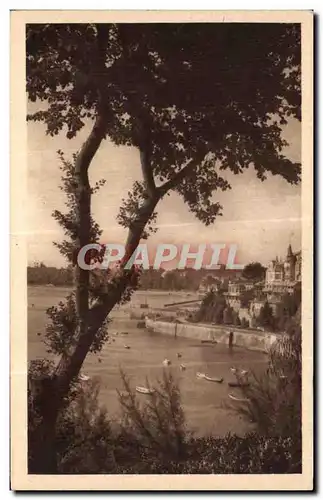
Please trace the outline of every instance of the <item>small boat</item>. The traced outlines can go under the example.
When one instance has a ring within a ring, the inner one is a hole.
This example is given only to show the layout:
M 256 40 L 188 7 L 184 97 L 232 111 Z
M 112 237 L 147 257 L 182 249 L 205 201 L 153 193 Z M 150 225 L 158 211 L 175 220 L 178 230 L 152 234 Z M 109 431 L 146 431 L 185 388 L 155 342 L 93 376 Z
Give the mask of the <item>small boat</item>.
M 153 394 L 156 391 L 153 389 L 140 386 L 136 386 L 136 391 L 139 393 L 149 395 Z
M 90 377 L 83 374 L 80 374 L 79 377 L 80 380 L 83 381 L 87 381 L 91 378 Z
M 205 379 L 206 375 L 204 373 L 198 372 L 196 374 L 197 378 L 201 379 Z
M 239 398 L 230 393 L 228 395 L 230 399 L 231 399 L 238 402 L 247 402 L 250 400 L 247 398 Z
M 205 376 L 204 378 L 208 381 L 220 383 L 223 383 L 224 379 L 222 378 L 218 378 L 210 377 L 206 375 Z
M 236 381 L 238 382 L 228 382 L 228 386 L 231 387 L 248 387 L 250 384 L 247 382 L 240 382 Z
M 232 373 L 242 375 L 240 376 L 245 376 L 250 372 L 247 370 L 243 370 L 233 367 L 230 368 L 230 369 Z
M 120 333 L 122 334 L 120 335 L 128 335 L 129 332 L 125 331 Z
M 126 349 L 130 349 L 130 346 L 126 345 L 124 345 L 125 350 Z
M 180 365 L 180 370 L 182 371 L 186 370 L 186 366 L 183 364 Z
M 216 340 L 208 339 L 204 339 L 206 340 L 201 340 L 201 343 L 206 344 L 217 344 L 217 341 Z
M 171 363 L 171 361 L 170 360 L 166 358 L 166 360 L 165 358 L 162 364 L 165 366 L 169 366 Z
M 182 356 L 182 354 L 178 352 L 177 354 L 177 358 L 181 358 Z

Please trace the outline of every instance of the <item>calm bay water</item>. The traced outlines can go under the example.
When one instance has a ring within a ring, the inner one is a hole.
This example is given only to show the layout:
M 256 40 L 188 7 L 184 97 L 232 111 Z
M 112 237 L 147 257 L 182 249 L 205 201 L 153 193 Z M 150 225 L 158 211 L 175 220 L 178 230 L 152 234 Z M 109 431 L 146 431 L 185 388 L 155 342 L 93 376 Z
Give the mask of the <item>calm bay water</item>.
M 130 379 L 132 385 L 145 385 L 147 376 L 152 386 L 162 375 L 162 361 L 167 357 L 172 363 L 170 367 L 180 386 L 188 426 L 200 434 L 214 433 L 220 435 L 230 432 L 242 433 L 250 429 L 250 424 L 245 422 L 227 407 L 229 403 L 228 392 L 239 395 L 236 389 L 229 388 L 227 383 L 234 380 L 230 370 L 232 366 L 252 370 L 258 373 L 264 369 L 267 355 L 236 347 L 230 352 L 227 346 L 218 344 L 214 345 L 206 345 L 190 339 L 176 338 L 154 334 L 137 328 L 137 321 L 130 320 L 128 311 L 122 306 L 113 314 L 113 320 L 109 329 L 111 333 L 110 339 L 99 355 L 89 355 L 84 364 L 82 372 L 92 377 L 98 377 L 101 385 L 100 398 L 112 418 L 118 418 L 119 410 L 116 389 L 123 389 L 120 377 L 120 367 L 126 372 Z M 47 320 L 45 312 L 46 308 L 56 303 L 66 295 L 66 290 L 47 287 L 30 287 L 28 298 L 28 355 L 29 359 L 47 356 L 45 347 L 38 332 L 43 332 Z M 146 302 L 152 306 L 161 306 L 166 303 L 194 298 L 186 295 L 143 292 L 135 294 L 132 304 Z M 224 382 L 220 384 L 197 379 L 196 374 L 199 370 L 211 376 L 224 378 Z M 179 368 L 180 363 L 185 363 L 186 370 L 181 372 Z M 181 354 L 181 359 L 177 358 L 177 353 Z M 137 395 L 142 399 L 148 396 Z M 124 349 L 127 344 L 131 349 Z

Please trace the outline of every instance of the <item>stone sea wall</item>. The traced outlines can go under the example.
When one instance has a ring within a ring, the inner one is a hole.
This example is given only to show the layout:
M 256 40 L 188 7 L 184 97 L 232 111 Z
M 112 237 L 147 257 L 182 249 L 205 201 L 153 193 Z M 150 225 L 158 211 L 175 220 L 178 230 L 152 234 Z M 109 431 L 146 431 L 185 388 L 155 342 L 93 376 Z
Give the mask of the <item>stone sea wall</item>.
M 150 316 L 150 315 L 155 317 L 159 315 L 162 317 L 171 319 L 175 319 L 178 315 L 179 314 L 175 311 L 168 310 L 163 309 L 151 308 L 134 308 L 129 310 L 130 319 L 136 319 L 140 320 L 140 319 L 144 320 L 146 316 Z
M 146 327 L 149 331 L 165 335 L 189 338 L 203 341 L 215 341 L 227 344 L 229 339 L 229 332 L 233 331 L 233 345 L 244 347 L 253 350 L 267 352 L 275 342 L 277 338 L 276 334 L 257 331 L 253 331 L 231 327 L 201 324 L 167 322 L 163 321 L 153 320 L 146 317 L 145 321 Z

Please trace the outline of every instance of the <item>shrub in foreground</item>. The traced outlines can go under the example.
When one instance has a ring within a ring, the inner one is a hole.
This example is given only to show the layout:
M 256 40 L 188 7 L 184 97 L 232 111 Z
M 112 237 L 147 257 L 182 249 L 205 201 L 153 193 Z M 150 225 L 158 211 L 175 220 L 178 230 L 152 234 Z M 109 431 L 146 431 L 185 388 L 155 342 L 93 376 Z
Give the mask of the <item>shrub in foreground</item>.
M 67 473 L 72 474 L 91 474 L 102 473 L 107 470 L 110 460 L 111 464 L 109 468 L 114 469 L 113 449 L 111 445 L 111 434 L 110 423 L 105 409 L 100 406 L 98 401 L 99 387 L 99 381 L 94 379 L 85 383 L 75 380 L 57 421 L 56 430 L 55 449 L 57 460 L 57 472 L 61 474 Z M 45 360 L 38 360 L 30 363 L 28 377 L 28 467 L 29 473 L 37 473 L 38 465 L 35 461 L 35 449 L 39 444 L 38 428 L 42 417 L 39 408 L 38 396 L 42 393 L 44 383 L 49 379 L 53 372 L 54 364 Z
M 146 452 L 143 448 L 135 461 L 118 467 L 118 473 L 141 474 L 259 474 L 272 474 L 301 473 L 301 464 L 298 453 L 295 456 L 295 444 L 291 438 L 275 437 L 266 437 L 253 433 L 242 437 L 232 434 L 222 438 L 206 437 L 188 440 L 186 449 L 187 453 L 185 459 L 179 460 L 162 461 L 155 455 Z
M 155 391 L 152 396 L 141 397 L 131 388 L 126 375 L 122 374 L 124 390 L 118 393 L 123 414 L 122 424 L 114 425 L 109 422 L 105 410 L 101 408 L 98 401 L 99 385 L 97 381 L 89 381 L 84 384 L 77 383 L 73 386 L 70 397 L 60 415 L 56 429 L 56 450 L 58 473 L 63 474 L 226 474 L 301 473 L 301 456 L 300 441 L 290 436 L 266 436 L 254 433 L 241 437 L 232 434 L 222 438 L 213 436 L 200 438 L 195 438 L 186 426 L 184 413 L 181 404 L 179 388 L 170 370 L 165 370 L 162 378 L 154 387 Z M 32 405 L 33 397 L 30 393 L 29 404 L 29 464 L 32 464 L 33 450 L 39 416 Z M 47 364 L 38 366 L 38 371 L 48 372 L 49 368 Z

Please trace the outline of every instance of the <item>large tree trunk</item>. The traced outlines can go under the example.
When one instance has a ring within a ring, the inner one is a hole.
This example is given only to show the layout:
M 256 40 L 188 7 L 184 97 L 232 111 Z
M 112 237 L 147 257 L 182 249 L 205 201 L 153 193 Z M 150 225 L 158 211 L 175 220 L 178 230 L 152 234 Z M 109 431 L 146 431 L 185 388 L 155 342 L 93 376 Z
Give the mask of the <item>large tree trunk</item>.
M 102 325 L 113 308 L 120 301 L 127 286 L 131 283 L 135 270 L 125 268 L 126 264 L 128 260 L 136 249 L 140 241 L 144 229 L 151 216 L 158 201 L 157 197 L 145 201 L 135 222 L 129 230 L 126 246 L 126 250 L 125 255 L 119 275 L 104 298 L 99 301 L 92 307 L 87 309 L 87 315 L 85 321 L 87 330 L 82 333 L 80 329 L 78 340 L 66 355 L 62 356 L 56 370 L 54 383 L 62 398 L 67 394 L 72 379 L 77 376 L 98 330 Z
M 86 317 L 80 309 L 82 320 L 78 340 L 68 354 L 62 356 L 55 372 L 55 376 L 52 382 L 52 386 L 47 388 L 43 421 L 38 432 L 38 439 L 37 454 L 33 468 L 33 473 L 44 474 L 49 474 L 57 472 L 55 448 L 55 430 L 58 414 L 68 393 L 71 382 L 78 374 L 87 355 L 97 332 L 113 308 L 121 299 L 126 287 L 130 284 L 134 270 L 124 270 L 118 279 L 118 283 L 104 301 L 98 303 L 90 309 L 84 299 L 88 296 L 88 289 L 84 289 L 81 284 L 87 283 L 88 277 L 84 279 L 81 274 L 77 274 L 83 278 L 78 283 L 79 302 L 80 306 L 84 304 L 87 311 Z M 129 231 L 126 248 L 126 254 L 130 257 L 137 247 L 140 241 L 142 232 L 151 215 L 156 203 L 147 203 L 135 227 Z
M 46 388 L 42 394 L 43 404 L 41 409 L 42 417 L 42 421 L 34 431 L 35 432 L 28 432 L 28 445 L 29 449 L 28 472 L 30 474 L 52 474 L 57 473 L 56 439 L 56 426 L 57 414 L 52 411 L 54 400 L 54 392 L 50 390 L 48 391 Z M 49 394 L 52 396 L 49 398 Z
M 115 305 L 120 301 L 126 288 L 131 282 L 135 269 L 128 270 L 124 268 L 127 261 L 139 244 L 142 233 L 153 212 L 157 202 L 157 198 L 152 200 L 146 200 L 134 224 L 129 230 L 126 247 L 126 258 L 123 262 L 123 267 L 117 281 L 105 298 L 90 308 L 85 301 L 86 296 L 88 301 L 88 287 L 85 291 L 81 284 L 88 283 L 88 278 L 83 277 L 81 273 L 76 275 L 82 277 L 82 282 L 78 281 L 79 305 L 85 303 L 86 315 L 80 310 L 82 321 L 79 329 L 77 341 L 67 354 L 62 356 L 56 369 L 51 388 L 48 388 L 46 396 L 46 416 L 43 420 L 42 428 L 39 432 L 43 445 L 40 449 L 40 458 L 36 462 L 40 468 L 37 473 L 43 474 L 56 473 L 55 455 L 53 451 L 55 444 L 55 428 L 57 417 L 69 390 L 71 382 L 78 374 L 98 331 Z
M 43 445 L 38 447 L 39 455 L 35 461 L 38 468 L 34 473 L 45 474 L 55 473 L 57 469 L 55 451 L 55 428 L 58 416 L 69 390 L 71 382 L 78 374 L 98 331 L 115 305 L 120 302 L 126 288 L 130 285 L 136 270 L 125 268 L 128 260 L 139 245 L 144 230 L 153 213 L 158 202 L 168 190 L 173 188 L 197 162 L 191 162 L 161 187 L 157 189 L 149 175 L 146 155 L 141 150 L 141 158 L 144 177 L 148 196 L 144 201 L 135 220 L 129 229 L 125 255 L 117 281 L 113 283 L 108 293 L 89 309 L 89 272 L 77 267 L 75 272 L 76 282 L 76 306 L 79 319 L 79 328 L 76 340 L 68 352 L 61 357 L 50 385 L 44 396 L 46 401 L 42 426 L 39 431 L 40 438 Z M 91 222 L 90 217 L 90 204 L 91 196 L 87 173 L 90 164 L 105 134 L 103 125 L 98 119 L 89 138 L 83 146 L 76 163 L 76 174 L 78 182 L 78 197 L 77 218 L 80 228 L 78 244 L 79 248 L 89 243 Z
M 83 362 L 82 356 L 77 356 L 78 362 L 70 366 L 67 360 L 69 355 L 64 355 L 59 365 L 57 373 L 43 391 L 41 407 L 42 420 L 37 431 L 37 444 L 34 451 L 33 468 L 33 473 L 44 474 L 57 473 L 55 443 L 55 429 L 58 415 L 63 403 L 64 398 L 68 392 L 71 380 L 77 375 Z M 88 168 L 106 133 L 106 126 L 102 117 L 98 117 L 90 134 L 79 153 L 75 163 L 75 178 L 77 183 L 75 215 L 78 232 L 76 242 L 76 246 L 78 250 L 90 243 L 91 219 L 91 192 L 88 177 Z M 89 348 L 87 332 L 89 327 L 89 272 L 79 267 L 75 261 L 75 278 L 76 308 L 78 320 L 78 342 L 76 348 L 78 352 Z
M 55 473 L 57 469 L 55 458 L 55 428 L 58 416 L 69 390 L 72 380 L 77 376 L 88 353 L 98 331 L 115 305 L 120 301 L 126 288 L 130 285 L 136 270 L 125 268 L 128 260 L 137 248 L 146 225 L 150 219 L 160 198 L 164 195 L 167 189 L 156 189 L 150 170 L 149 154 L 145 153 L 147 143 L 140 147 L 142 168 L 148 197 L 144 200 L 135 220 L 129 229 L 124 260 L 122 261 L 120 273 L 106 295 L 89 308 L 89 271 L 81 269 L 77 264 L 75 270 L 76 305 L 78 320 L 78 331 L 74 342 L 67 353 L 62 356 L 57 366 L 49 387 L 44 395 L 43 421 L 39 430 L 39 435 L 42 446 L 38 446 L 38 456 L 35 461 L 40 474 Z M 75 166 L 75 172 L 77 183 L 77 196 L 76 219 L 79 230 L 78 235 L 77 246 L 78 250 L 90 243 L 91 221 L 91 192 L 88 177 L 88 168 L 105 134 L 105 124 L 99 117 L 88 139 L 84 144 L 78 156 Z M 172 188 L 169 182 L 166 188 Z

